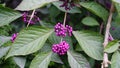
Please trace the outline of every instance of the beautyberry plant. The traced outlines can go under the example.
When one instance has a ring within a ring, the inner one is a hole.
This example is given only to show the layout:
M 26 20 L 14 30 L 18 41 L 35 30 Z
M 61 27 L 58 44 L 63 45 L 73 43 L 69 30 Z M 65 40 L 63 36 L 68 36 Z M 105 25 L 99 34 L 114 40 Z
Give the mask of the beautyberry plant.
M 118 0 L 0 0 L 0 68 L 120 68 L 120 31 L 120 27 L 119 22 L 120 24 L 120 1 Z

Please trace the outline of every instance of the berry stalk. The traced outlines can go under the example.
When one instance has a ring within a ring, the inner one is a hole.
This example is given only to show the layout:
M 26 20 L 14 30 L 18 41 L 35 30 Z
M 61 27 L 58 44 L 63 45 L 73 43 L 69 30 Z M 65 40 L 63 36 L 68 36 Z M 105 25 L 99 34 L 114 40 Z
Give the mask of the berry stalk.
M 65 25 L 67 16 L 67 12 L 65 12 L 63 24 L 63 25 L 65 29 Z M 63 38 L 62 36 L 61 39 L 61 43 L 63 39 Z
M 35 9 L 34 9 L 30 18 L 28 22 L 27 27 L 28 27 L 31 21 L 34 16 L 35 12 Z

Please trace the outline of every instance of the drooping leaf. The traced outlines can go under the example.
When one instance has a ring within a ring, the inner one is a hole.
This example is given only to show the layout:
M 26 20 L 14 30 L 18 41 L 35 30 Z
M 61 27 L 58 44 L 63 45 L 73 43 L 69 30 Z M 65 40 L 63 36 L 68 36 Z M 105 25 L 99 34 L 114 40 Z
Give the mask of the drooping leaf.
M 81 13 L 80 9 L 76 7 L 71 8 L 71 9 L 66 11 L 64 8 L 65 7 L 61 7 L 59 6 L 63 4 L 63 2 L 59 1 L 56 2 L 53 2 L 54 7 L 55 6 L 60 10 L 64 12 L 71 13 Z
M 103 40 L 102 36 L 101 36 L 98 34 L 94 32 L 90 31 L 74 31 L 73 34 L 80 45 L 80 46 L 83 50 L 83 52 L 84 50 L 86 54 L 91 57 L 97 60 L 102 60 L 103 58 L 103 45 L 102 47 Z
M 0 58 L 1 58 L 6 55 L 10 47 L 11 46 L 6 46 L 8 47 L 1 47 L 0 50 Z
M 26 58 L 24 57 L 13 57 L 13 58 L 15 62 L 20 68 L 24 68 L 26 62 Z
M 120 68 L 120 52 L 118 51 L 116 51 L 112 56 L 111 64 L 111 68 Z
M 21 4 L 17 6 L 16 10 L 22 10 L 20 11 L 31 10 L 36 9 L 41 7 L 52 2 L 57 1 L 59 0 L 28 0 L 30 1 L 26 0 L 24 0 L 20 3 Z
M 0 46 L 7 42 L 12 38 L 10 37 L 4 36 L 0 36 Z
M 45 53 L 41 53 L 36 56 L 32 61 L 30 67 L 31 68 L 48 68 L 48 65 L 50 62 L 52 54 L 52 52 L 47 52 Z
M 68 61 L 71 67 L 72 68 L 90 68 L 90 66 L 88 62 L 85 57 L 78 53 L 68 51 L 67 53 L 68 55 Z
M 42 27 L 29 27 L 21 31 L 13 44 L 6 58 L 11 57 L 9 56 L 20 55 L 25 55 L 36 52 L 37 51 L 42 47 L 47 39 L 53 31 L 53 29 L 46 28 Z
M 99 24 L 94 18 L 90 17 L 85 17 L 82 21 L 83 24 L 89 26 L 98 26 Z
M 80 2 L 80 5 L 87 9 L 93 13 L 101 18 L 105 21 L 107 20 L 108 16 L 108 11 L 103 7 L 99 4 L 95 2 Z
M 0 7 L 0 27 L 5 25 L 9 25 L 8 24 L 21 16 L 22 15 L 18 12 L 6 7 L 3 7 L 1 4 Z
M 111 53 L 115 51 L 119 48 L 120 45 L 118 40 L 114 40 L 114 41 L 109 42 L 107 46 L 106 46 L 104 51 L 108 53 Z

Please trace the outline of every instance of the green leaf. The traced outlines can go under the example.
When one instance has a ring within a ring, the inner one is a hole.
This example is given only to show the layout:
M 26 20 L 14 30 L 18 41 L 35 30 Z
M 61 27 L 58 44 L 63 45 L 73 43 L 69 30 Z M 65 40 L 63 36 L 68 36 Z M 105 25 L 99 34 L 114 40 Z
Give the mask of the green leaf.
M 9 56 L 21 55 L 25 55 L 36 52 L 37 51 L 42 48 L 42 47 L 47 39 L 51 34 L 53 31 L 53 29 L 46 28 L 42 27 L 29 27 L 21 31 L 13 44 L 6 58 L 11 57 Z
M 6 47 L 1 47 L 0 50 L 0 58 L 1 58 L 6 55 L 8 51 L 10 48 L 10 46 Z
M 107 46 L 106 46 L 104 51 L 108 53 L 111 53 L 115 51 L 119 48 L 120 45 L 118 40 L 114 40 L 110 42 L 109 42 Z
M 120 52 L 118 51 L 116 51 L 112 56 L 111 64 L 111 68 L 120 68 Z
M 44 68 L 48 68 L 48 66 L 50 62 L 52 54 L 52 52 L 49 52 L 45 53 L 41 53 L 36 56 L 32 61 L 30 67 L 31 68 L 42 68 L 40 67 Z
M 115 2 L 115 6 L 119 15 L 120 15 L 120 0 L 118 4 L 118 2 Z
M 51 61 L 58 63 L 63 64 L 63 63 L 58 55 L 59 54 L 53 53 L 51 59 Z
M 90 66 L 88 62 L 85 57 L 78 53 L 68 51 L 67 53 L 68 55 L 68 61 L 71 67 L 72 68 L 90 68 Z
M 116 22 L 112 22 L 111 25 L 111 27 L 110 32 L 114 39 L 120 39 L 120 21 L 115 21 Z M 118 17 L 119 20 L 120 20 L 120 17 Z M 117 17 L 115 18 L 116 20 L 117 18 Z
M 117 24 L 120 24 L 119 21 L 120 23 L 120 15 L 116 15 L 114 18 L 114 21 L 111 25 L 114 23 L 117 25 L 118 27 L 119 25 Z M 112 26 L 112 27 L 113 27 L 114 26 Z
M 0 6 L 0 27 L 6 25 L 7 25 L 11 22 L 20 17 L 22 14 L 18 13 L 18 12 L 6 7 L 3 7 L 1 4 Z
M 75 51 L 83 51 L 83 50 L 78 43 L 75 48 Z
M 40 20 L 39 22 L 42 27 L 54 28 L 54 26 L 50 23 Z
M 20 3 L 21 4 L 17 6 L 16 10 L 22 10 L 20 11 L 31 10 L 36 9 L 44 6 L 45 5 L 55 1 L 59 1 L 57 0 L 28 0 L 30 1 L 26 0 L 24 0 Z
M 51 44 L 46 42 L 43 47 L 38 51 L 40 52 L 47 52 L 51 51 Z
M 89 26 L 98 26 L 99 24 L 94 18 L 90 17 L 85 17 L 82 21 L 83 24 Z
M 111 0 L 117 3 L 120 3 L 120 0 Z
M 10 37 L 4 36 L 0 36 L 0 46 L 7 42 L 12 38 Z
M 95 2 L 80 2 L 80 5 L 87 9 L 93 13 L 101 18 L 105 21 L 107 21 L 108 15 L 108 11 L 103 7 L 99 4 Z
M 24 68 L 26 62 L 26 58 L 24 57 L 13 57 L 13 58 L 15 62 L 20 68 Z
M 53 2 L 54 7 L 55 6 L 60 10 L 64 12 L 71 13 L 81 13 L 80 9 L 76 7 L 71 8 L 71 10 L 67 10 L 67 11 L 63 8 L 65 7 L 60 7 L 61 4 L 62 6 L 63 2 L 59 1 L 57 2 Z
M 102 47 L 103 40 L 102 36 L 101 36 L 98 34 L 94 32 L 90 31 L 74 31 L 73 34 L 78 42 L 80 46 L 83 50 L 83 52 L 84 50 L 86 54 L 91 57 L 97 60 L 102 60 L 103 58 L 103 45 Z
M 56 17 L 60 14 L 60 10 L 58 10 L 55 6 L 51 6 L 49 9 L 50 15 L 50 17 L 54 19 Z

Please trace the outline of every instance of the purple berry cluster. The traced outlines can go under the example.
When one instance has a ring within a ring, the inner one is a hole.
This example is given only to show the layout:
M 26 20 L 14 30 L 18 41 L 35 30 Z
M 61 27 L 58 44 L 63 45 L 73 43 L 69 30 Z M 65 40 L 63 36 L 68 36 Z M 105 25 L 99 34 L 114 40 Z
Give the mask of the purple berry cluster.
M 11 38 L 11 40 L 13 43 L 16 38 L 18 34 L 19 33 L 14 33 Z
M 60 55 L 62 55 L 66 54 L 66 53 L 69 48 L 69 44 L 65 41 L 60 42 L 59 44 L 55 44 L 52 46 L 52 50 L 55 54 L 56 53 Z
M 73 30 L 71 26 L 67 25 L 66 24 L 66 28 L 69 36 L 72 36 L 72 32 Z
M 69 36 L 72 36 L 72 31 L 73 31 L 71 26 L 68 25 L 64 26 L 63 24 L 59 23 L 57 23 L 54 28 L 56 35 L 60 37 L 64 37 L 62 38 L 66 37 L 67 33 Z M 61 41 L 59 44 L 53 44 L 52 49 L 53 52 L 59 54 L 59 55 L 63 55 L 67 53 L 65 52 L 67 52 L 69 48 L 69 44 L 65 41 Z
M 74 1 L 69 0 L 59 0 L 63 2 L 63 4 L 59 7 L 64 7 L 66 11 L 67 10 L 71 10 L 70 9 L 75 6 L 76 5 L 72 2 Z
M 66 35 L 67 30 L 66 29 L 61 23 L 57 23 L 59 24 L 56 24 L 54 28 L 55 30 L 56 35 L 58 36 L 65 37 Z
M 22 16 L 23 20 L 25 23 L 29 23 L 30 16 L 28 12 L 24 12 Z M 30 24 L 34 24 L 39 21 L 40 21 L 39 16 L 38 18 L 35 14 L 30 22 Z
M 57 24 L 56 24 L 54 28 L 55 30 L 56 35 L 58 36 L 65 37 L 67 34 L 67 32 L 69 36 L 72 36 L 72 31 L 73 31 L 71 26 L 68 25 L 64 26 L 63 24 L 59 23 Z

